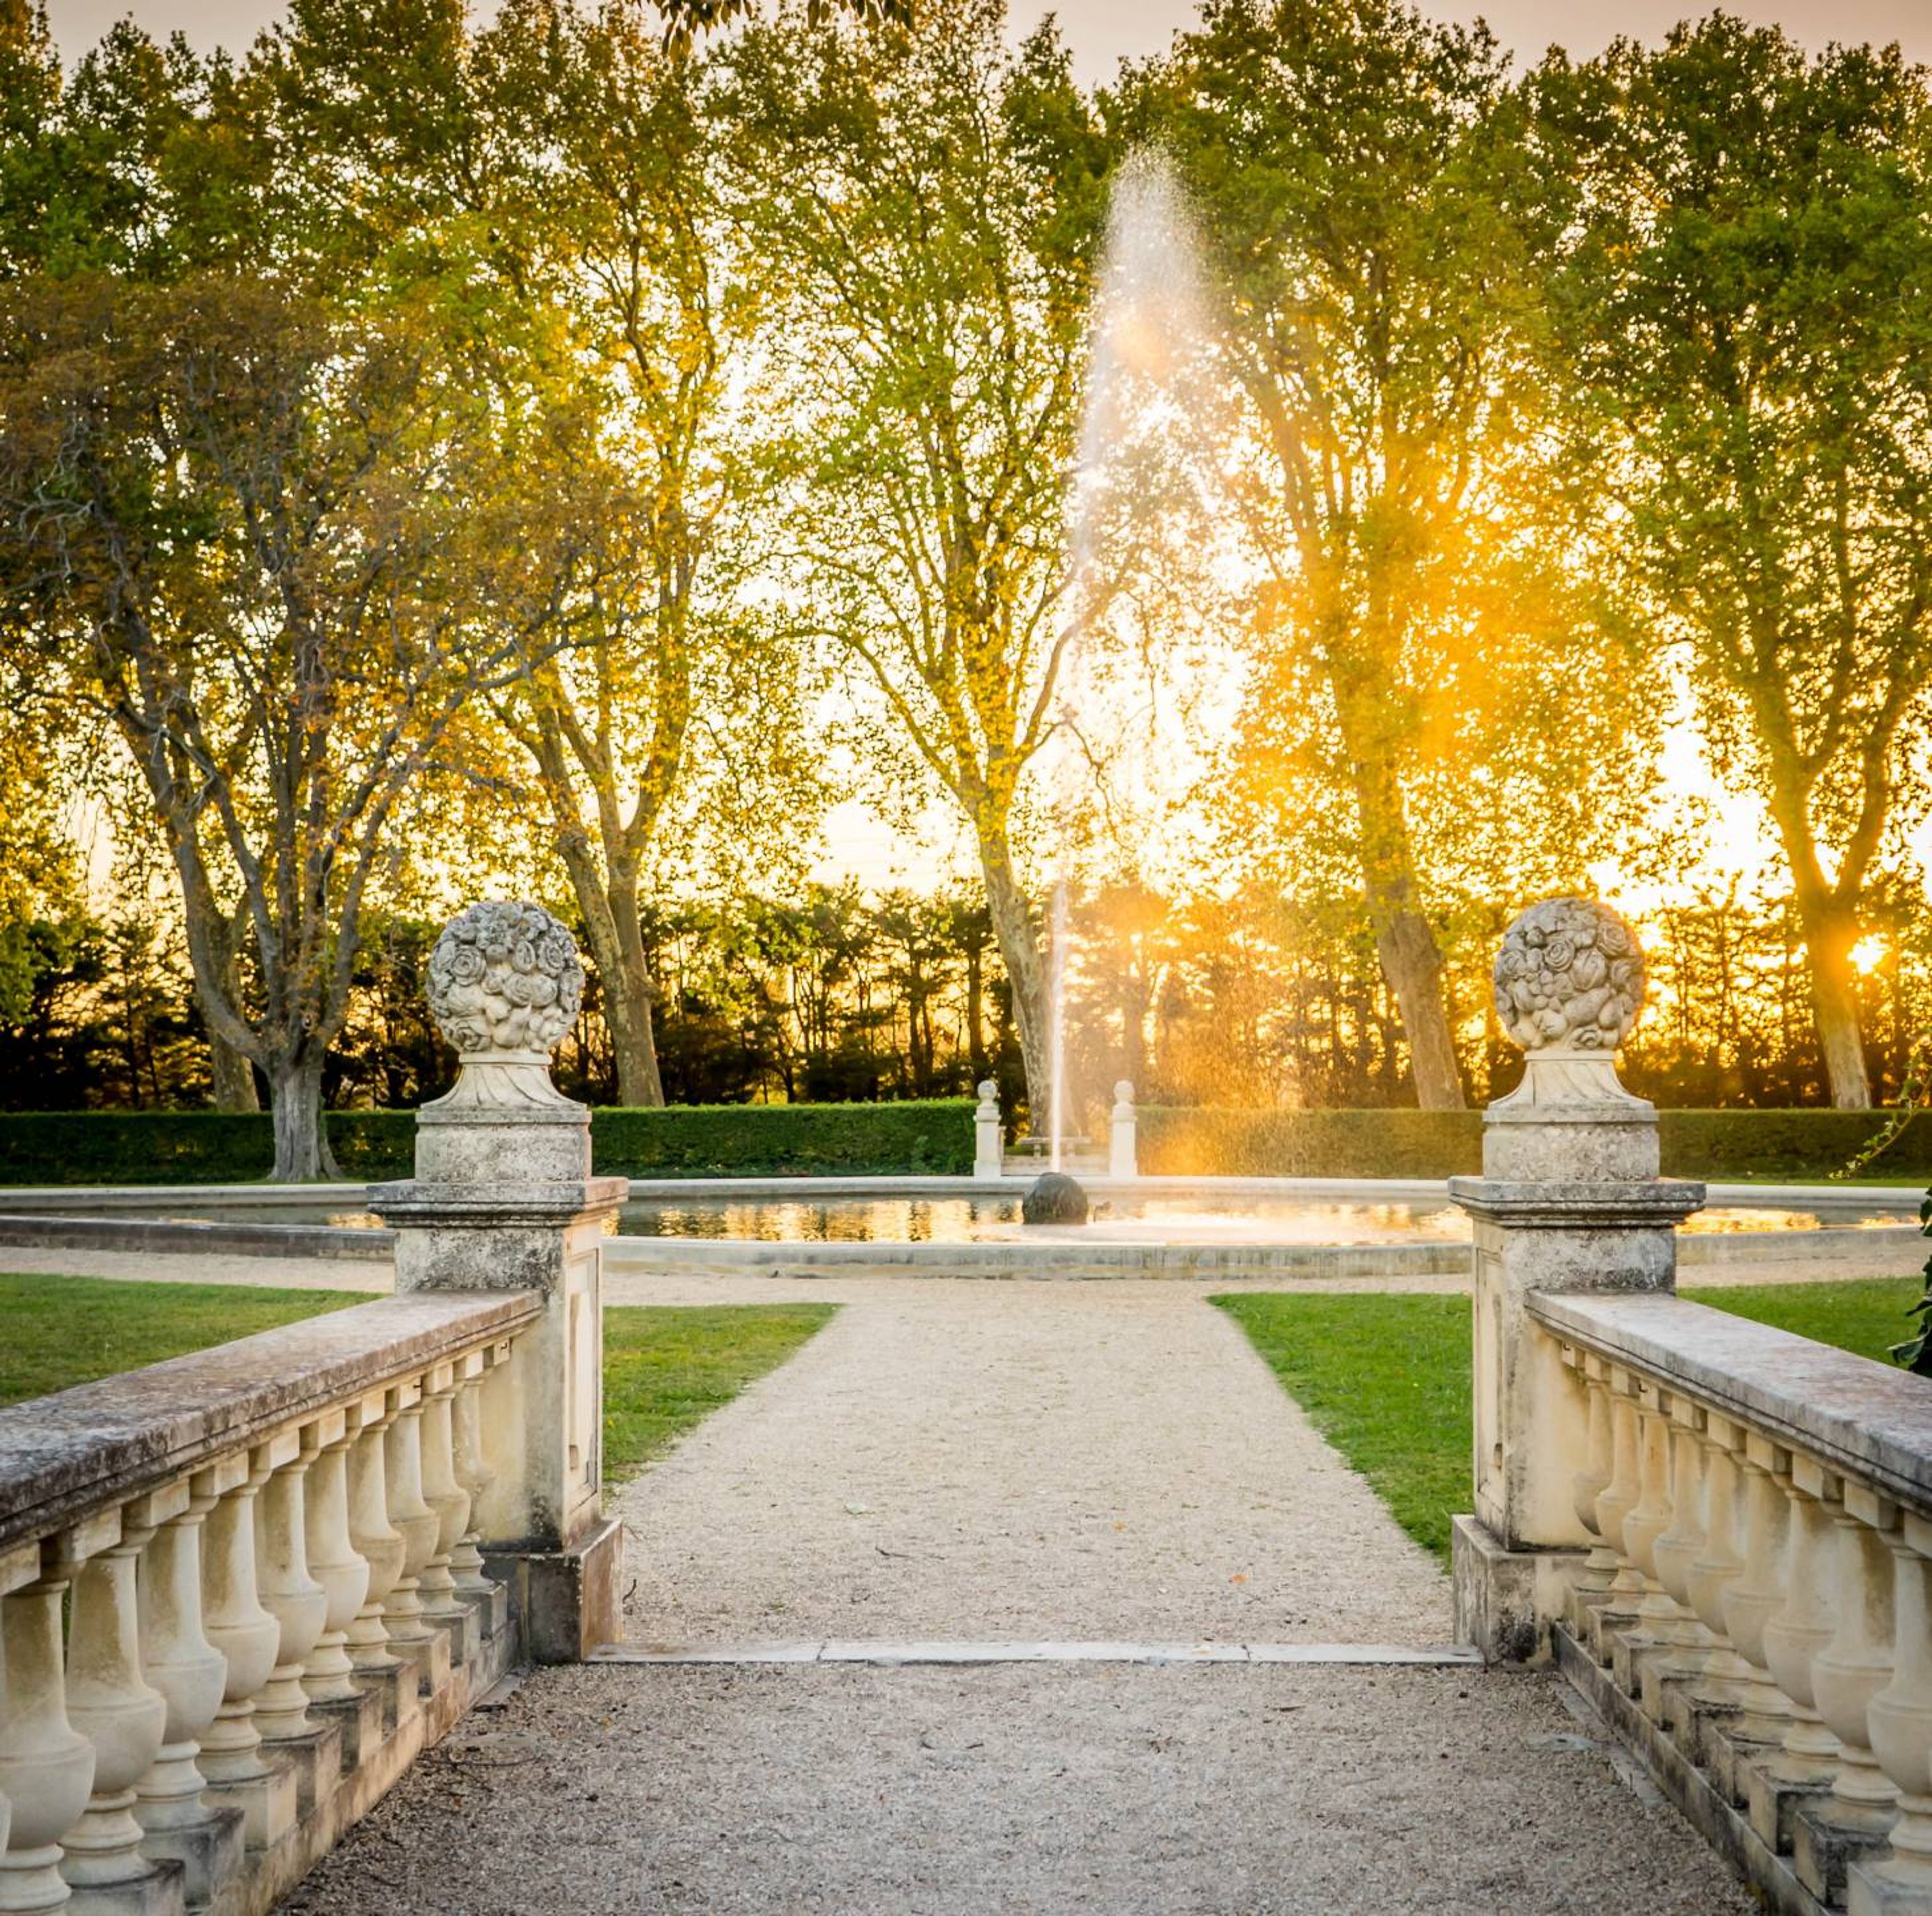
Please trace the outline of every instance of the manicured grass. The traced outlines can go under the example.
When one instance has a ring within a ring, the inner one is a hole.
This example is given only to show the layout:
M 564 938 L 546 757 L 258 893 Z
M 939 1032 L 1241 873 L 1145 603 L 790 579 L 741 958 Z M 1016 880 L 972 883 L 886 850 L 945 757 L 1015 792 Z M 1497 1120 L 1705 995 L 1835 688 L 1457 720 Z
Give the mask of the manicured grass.
M 1708 1306 L 1726 1311 L 1870 1358 L 1888 1362 L 1888 1348 L 1916 1333 L 1916 1321 L 1907 1316 L 1909 1309 L 1923 1292 L 1925 1279 L 1914 1276 L 1822 1283 L 1715 1288 L 1684 1286 L 1683 1294 Z
M 120 1281 L 61 1276 L 0 1275 L 0 1405 L 16 1402 L 362 1301 L 370 1294 Z M 836 1306 L 814 1304 L 787 1306 L 610 1307 L 604 1314 L 606 1480 L 620 1483 L 700 1420 L 789 1357 L 831 1317 Z
M 1222 1295 L 1210 1300 L 1234 1318 L 1318 1429 L 1364 1475 L 1408 1534 L 1447 1562 L 1451 1513 L 1468 1507 L 1471 1465 L 1469 1302 L 1460 1296 L 1245 1293 Z
M 166 1282 L 146 1283 L 66 1276 L 0 1275 L 0 1405 L 186 1354 L 369 1299 L 370 1294 Z
M 1450 1515 L 1469 1507 L 1472 1447 L 1469 1303 L 1464 1297 L 1415 1295 L 1245 1293 L 1211 1300 L 1234 1318 L 1314 1425 L 1367 1480 L 1406 1532 L 1447 1563 Z M 1915 1277 L 1815 1284 L 1684 1289 L 1686 1297 L 1868 1357 L 1881 1359 L 1911 1331 L 1905 1309 L 1920 1294 L 1922 1280 Z
M 836 1307 L 827 1303 L 778 1306 L 608 1306 L 604 1312 L 605 1477 L 609 1483 L 621 1483 L 688 1429 L 794 1354 L 833 1315 Z

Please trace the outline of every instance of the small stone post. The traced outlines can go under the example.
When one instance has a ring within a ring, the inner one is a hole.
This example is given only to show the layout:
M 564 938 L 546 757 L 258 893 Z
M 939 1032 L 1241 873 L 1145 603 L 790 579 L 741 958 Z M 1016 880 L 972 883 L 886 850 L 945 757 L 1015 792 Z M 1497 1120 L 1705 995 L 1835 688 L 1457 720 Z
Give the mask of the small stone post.
M 514 1360 L 495 1372 L 484 1417 L 492 1479 L 474 1519 L 489 1573 L 508 1585 L 529 1654 L 540 1662 L 573 1661 L 621 1633 L 621 1525 L 602 1512 L 602 1308 L 599 1249 L 605 1226 L 628 1193 L 625 1179 L 591 1176 L 590 1111 L 557 1092 L 549 1075 L 550 1056 L 579 1008 L 584 973 L 573 940 L 562 923 L 536 904 L 491 901 L 471 906 L 446 927 L 431 956 L 427 994 L 437 1024 L 462 1060 L 454 1089 L 418 1111 L 414 1179 L 374 1189 L 370 1206 L 395 1231 L 398 1290 L 536 1290 L 546 1300 L 543 1319 L 518 1338 Z
M 977 1084 L 978 1102 L 975 1114 L 975 1145 L 974 1176 L 976 1180 L 998 1179 L 1003 1174 L 1004 1132 L 996 1081 L 989 1078 Z
M 1111 1114 L 1109 1144 L 1109 1177 L 1115 1180 L 1133 1180 L 1138 1177 L 1136 1116 L 1132 1082 L 1124 1078 L 1114 1085 L 1114 1102 Z
M 1548 1621 L 1559 1613 L 1570 1574 L 1589 1541 L 1576 1513 L 1572 1478 L 1587 1468 L 1588 1411 L 1552 1343 L 1527 1320 L 1525 1301 L 1531 1291 L 1672 1291 L 1676 1283 L 1676 1228 L 1705 1198 L 1702 1185 L 1660 1180 L 1655 1107 L 1625 1091 L 1615 1075 L 1614 1055 L 1636 1021 L 1646 988 L 1642 955 L 1625 921 L 1600 902 L 1570 898 L 1546 901 L 1524 911 L 1506 933 L 1494 971 L 1495 1003 L 1504 1027 L 1528 1055 L 1523 1084 L 1486 1112 L 1483 1177 L 1451 1178 L 1450 1193 L 1474 1219 L 1474 1514 L 1454 1519 L 1452 1557 L 1456 1635 L 1494 1660 L 1526 1661 L 1546 1651 Z

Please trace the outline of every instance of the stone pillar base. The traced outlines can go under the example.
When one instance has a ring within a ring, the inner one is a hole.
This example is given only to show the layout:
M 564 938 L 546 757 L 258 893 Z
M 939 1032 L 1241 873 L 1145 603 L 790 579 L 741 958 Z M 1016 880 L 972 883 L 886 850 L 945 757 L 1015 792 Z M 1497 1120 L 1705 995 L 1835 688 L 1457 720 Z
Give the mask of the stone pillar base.
M 170 1858 L 150 1865 L 137 1876 L 108 1884 L 74 1887 L 65 1908 L 70 1916 L 182 1916 L 186 1908 L 183 1865 Z
M 1458 1515 L 1452 1519 L 1451 1567 L 1455 1641 L 1477 1648 L 1486 1663 L 1524 1664 L 1546 1662 L 1550 1655 L 1550 1624 L 1562 1616 L 1570 1582 L 1587 1553 L 1581 1550 L 1510 1551 L 1473 1515 Z
M 245 1846 L 242 1816 L 231 1810 L 214 1810 L 201 1821 L 146 1831 L 142 1842 L 142 1853 L 156 1861 L 170 1860 L 182 1865 L 183 1897 L 188 1907 L 196 1909 L 211 1903 L 219 1885 L 233 1879 L 243 1866 Z
M 584 1661 L 593 1648 L 620 1640 L 622 1634 L 622 1528 L 618 1519 L 606 1517 L 572 1545 L 558 1551 L 484 1552 L 485 1573 L 507 1586 L 512 1607 L 520 1621 L 524 1654 L 538 1664 Z

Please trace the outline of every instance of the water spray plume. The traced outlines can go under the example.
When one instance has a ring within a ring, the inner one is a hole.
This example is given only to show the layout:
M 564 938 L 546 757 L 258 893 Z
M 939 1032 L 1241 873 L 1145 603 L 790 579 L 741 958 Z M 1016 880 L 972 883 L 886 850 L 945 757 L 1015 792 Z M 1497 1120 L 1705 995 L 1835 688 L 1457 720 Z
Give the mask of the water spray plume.
M 1050 898 L 1048 968 L 1048 1140 L 1051 1168 L 1061 1170 L 1068 1127 L 1066 1000 L 1076 843 L 1074 822 L 1090 796 L 1093 774 L 1085 728 L 1089 637 L 1109 600 L 1107 557 L 1134 538 L 1137 520 L 1160 513 L 1162 500 L 1136 483 L 1136 442 L 1190 411 L 1189 385 L 1199 363 L 1204 306 L 1198 255 L 1184 193 L 1168 163 L 1156 152 L 1142 151 L 1124 163 L 1112 187 L 1106 245 L 1096 292 L 1081 436 L 1070 488 L 1065 600 L 1068 610 L 1054 706 L 1054 808 L 1058 815 L 1059 856 Z

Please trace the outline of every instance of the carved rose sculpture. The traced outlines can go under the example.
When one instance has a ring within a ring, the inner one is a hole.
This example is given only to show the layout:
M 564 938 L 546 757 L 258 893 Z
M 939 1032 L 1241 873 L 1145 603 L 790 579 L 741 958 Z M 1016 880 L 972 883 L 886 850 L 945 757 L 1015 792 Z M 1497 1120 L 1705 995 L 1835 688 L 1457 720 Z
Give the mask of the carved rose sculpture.
M 546 1057 L 572 1023 L 580 1005 L 584 975 L 573 938 L 562 923 L 538 905 L 488 900 L 468 907 L 447 925 L 431 953 L 427 993 L 432 1014 L 446 1038 L 466 1060 L 496 1054 Z
M 1521 913 L 1506 933 L 1493 973 L 1496 1009 L 1508 1034 L 1529 1054 L 1555 1050 L 1612 1054 L 1636 1021 L 1646 986 L 1643 957 L 1628 925 L 1611 908 L 1595 901 L 1564 898 L 1541 901 Z

